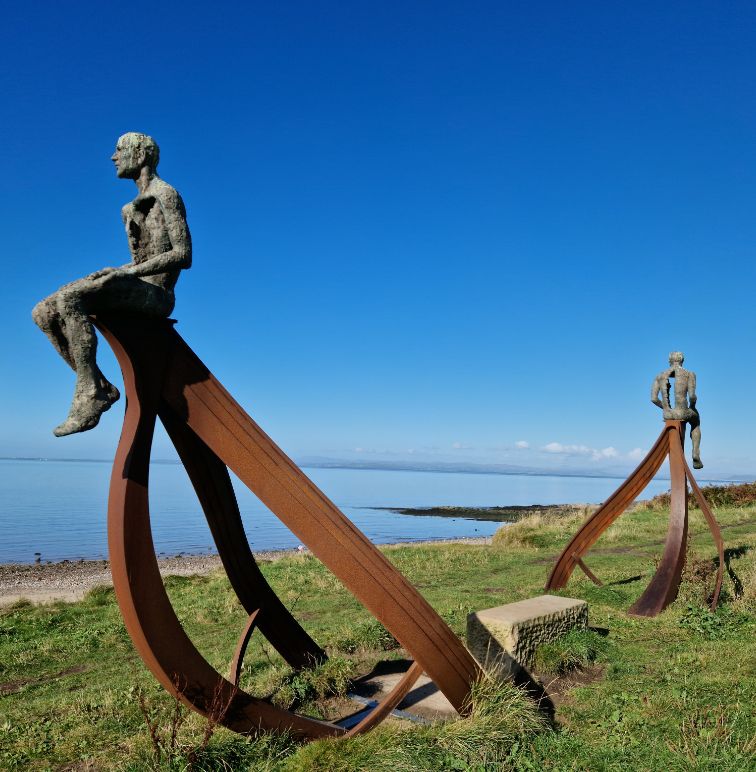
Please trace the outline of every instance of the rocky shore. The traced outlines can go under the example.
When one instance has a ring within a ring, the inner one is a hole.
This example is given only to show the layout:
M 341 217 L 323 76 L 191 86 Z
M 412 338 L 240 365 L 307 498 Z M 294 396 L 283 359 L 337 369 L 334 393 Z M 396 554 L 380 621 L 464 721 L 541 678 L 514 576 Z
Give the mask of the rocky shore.
M 444 506 L 428 507 L 397 508 L 389 507 L 377 507 L 373 509 L 384 511 L 390 511 L 405 515 L 442 517 L 512 523 L 532 515 L 568 516 L 595 508 L 596 505 L 577 503 L 573 504 L 542 504 L 481 507 Z
M 56 600 L 74 601 L 79 600 L 94 587 L 112 584 L 109 561 L 103 560 L 85 560 L 73 561 L 65 560 L 59 562 L 36 564 L 0 564 L 0 605 L 6 605 L 24 599 L 34 602 L 48 602 Z M 163 576 L 205 574 L 222 567 L 221 561 L 218 555 L 186 555 L 158 559 L 160 571 Z M 260 553 L 255 556 L 259 560 L 270 560 L 294 554 L 290 551 Z

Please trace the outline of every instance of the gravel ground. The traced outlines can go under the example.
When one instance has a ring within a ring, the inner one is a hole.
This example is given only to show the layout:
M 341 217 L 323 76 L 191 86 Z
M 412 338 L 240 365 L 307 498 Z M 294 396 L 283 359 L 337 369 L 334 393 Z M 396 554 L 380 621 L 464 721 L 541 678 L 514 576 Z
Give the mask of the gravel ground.
M 60 562 L 36 564 L 0 564 L 0 606 L 11 604 L 23 599 L 38 603 L 50 602 L 59 600 L 70 601 L 80 600 L 91 589 L 97 586 L 112 584 L 109 562 L 104 560 L 87 560 L 71 561 L 65 560 Z M 161 575 L 188 575 L 209 573 L 223 567 L 218 555 L 180 556 L 158 559 Z M 256 560 L 274 560 L 297 554 L 297 550 L 276 551 L 255 553 Z M 456 543 L 472 543 L 479 544 L 490 543 L 490 538 L 475 538 L 444 540 Z M 412 542 L 408 544 L 428 544 L 436 542 Z

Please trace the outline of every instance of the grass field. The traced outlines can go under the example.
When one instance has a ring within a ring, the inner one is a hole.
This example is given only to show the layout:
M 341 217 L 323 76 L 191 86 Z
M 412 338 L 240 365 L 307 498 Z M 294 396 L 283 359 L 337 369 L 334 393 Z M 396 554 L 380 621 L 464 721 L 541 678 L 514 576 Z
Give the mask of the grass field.
M 631 618 L 624 612 L 645 586 L 660 555 L 667 521 L 663 503 L 624 514 L 589 554 L 587 562 L 606 584 L 598 588 L 576 573 L 563 594 L 590 601 L 590 623 L 600 634 L 564 641 L 539 653 L 544 681 L 556 705 L 555 721 L 547 720 L 528 697 L 512 686 L 486 682 L 476 685 L 473 714 L 464 720 L 424 727 L 391 721 L 355 740 L 320 742 L 301 747 L 286 737 L 242 738 L 179 710 L 141 664 L 124 629 L 111 589 L 95 589 L 83 602 L 38 606 L 22 603 L 0 610 L 0 769 L 84 769 L 416 770 L 748 770 L 756 767 L 756 506 L 749 502 L 717 508 L 728 556 L 722 605 L 714 615 L 705 608 L 716 554 L 700 513 L 692 509 L 688 567 L 678 600 L 655 620 Z M 292 674 L 262 638 L 255 636 L 246 657 L 242 686 L 314 716 L 328 717 L 335 695 L 343 694 L 351 677 L 367 671 L 377 660 L 402 656 L 402 651 L 316 559 L 305 554 L 262 565 L 265 576 L 309 632 L 332 656 L 328 664 L 312 673 Z M 550 565 L 583 516 L 577 512 L 566 516 L 534 515 L 500 531 L 492 546 L 457 544 L 384 548 L 389 558 L 419 589 L 459 635 L 463 635 L 468 612 L 541 594 Z M 224 575 L 167 579 L 169 594 L 185 627 L 205 657 L 225 673 L 245 617 Z

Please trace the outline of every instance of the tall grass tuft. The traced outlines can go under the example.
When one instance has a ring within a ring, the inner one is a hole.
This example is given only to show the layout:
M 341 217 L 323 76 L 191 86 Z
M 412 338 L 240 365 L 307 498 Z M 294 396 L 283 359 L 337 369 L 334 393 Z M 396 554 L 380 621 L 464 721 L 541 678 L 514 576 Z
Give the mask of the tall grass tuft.
M 739 573 L 738 579 L 740 583 L 741 589 L 733 604 L 736 609 L 741 612 L 749 612 L 756 616 L 756 561 L 750 560 Z
M 389 651 L 399 647 L 399 643 L 389 631 L 377 620 L 370 620 L 345 627 L 337 637 L 335 643 L 335 648 L 342 652 L 350 654 L 361 650 L 380 651 Z
M 564 536 L 590 516 L 595 511 L 595 507 L 578 505 L 555 513 L 547 511 L 534 513 L 514 523 L 503 526 L 492 536 L 492 545 L 499 548 L 504 547 L 518 547 L 539 548 L 550 545 L 554 538 Z
M 277 671 L 278 679 L 273 686 L 272 703 L 286 709 L 294 709 L 309 703 L 331 697 L 344 695 L 349 687 L 355 668 L 355 663 L 343 657 L 332 657 L 314 668 L 307 668 L 297 671 L 286 669 Z
M 608 639 L 590 630 L 574 630 L 554 641 L 542 645 L 537 648 L 535 658 L 535 667 L 538 673 L 560 676 L 574 670 L 583 670 L 592 663 L 605 657 L 611 646 Z
M 511 752 L 517 743 L 542 731 L 548 725 L 534 702 L 521 690 L 509 682 L 501 683 L 487 676 L 474 685 L 471 695 L 471 712 L 467 717 L 454 721 L 413 728 L 394 724 L 384 724 L 371 732 L 352 739 L 318 741 L 303 748 L 286 762 L 285 769 L 342 772 L 370 769 L 379 772 L 415 772 L 419 770 L 464 769 L 504 769 Z

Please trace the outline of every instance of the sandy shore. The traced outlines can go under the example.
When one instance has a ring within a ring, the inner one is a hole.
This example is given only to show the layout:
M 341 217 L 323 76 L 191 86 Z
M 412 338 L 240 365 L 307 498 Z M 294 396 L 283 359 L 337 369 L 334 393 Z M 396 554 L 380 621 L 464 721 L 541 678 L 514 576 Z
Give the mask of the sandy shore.
M 81 560 L 36 564 L 0 564 L 0 606 L 11 604 L 23 599 L 38 603 L 43 603 L 61 600 L 69 602 L 81 600 L 88 591 L 95 587 L 112 585 L 109 562 L 104 560 Z M 218 555 L 180 556 L 158 559 L 161 576 L 206 574 L 223 567 Z M 257 561 L 279 559 L 299 554 L 296 549 L 255 553 Z M 443 540 L 443 542 L 483 544 L 490 543 L 490 538 L 471 538 Z M 431 542 L 409 542 L 405 544 L 420 544 L 439 543 L 439 539 Z M 402 544 L 384 546 L 393 547 L 406 546 Z

